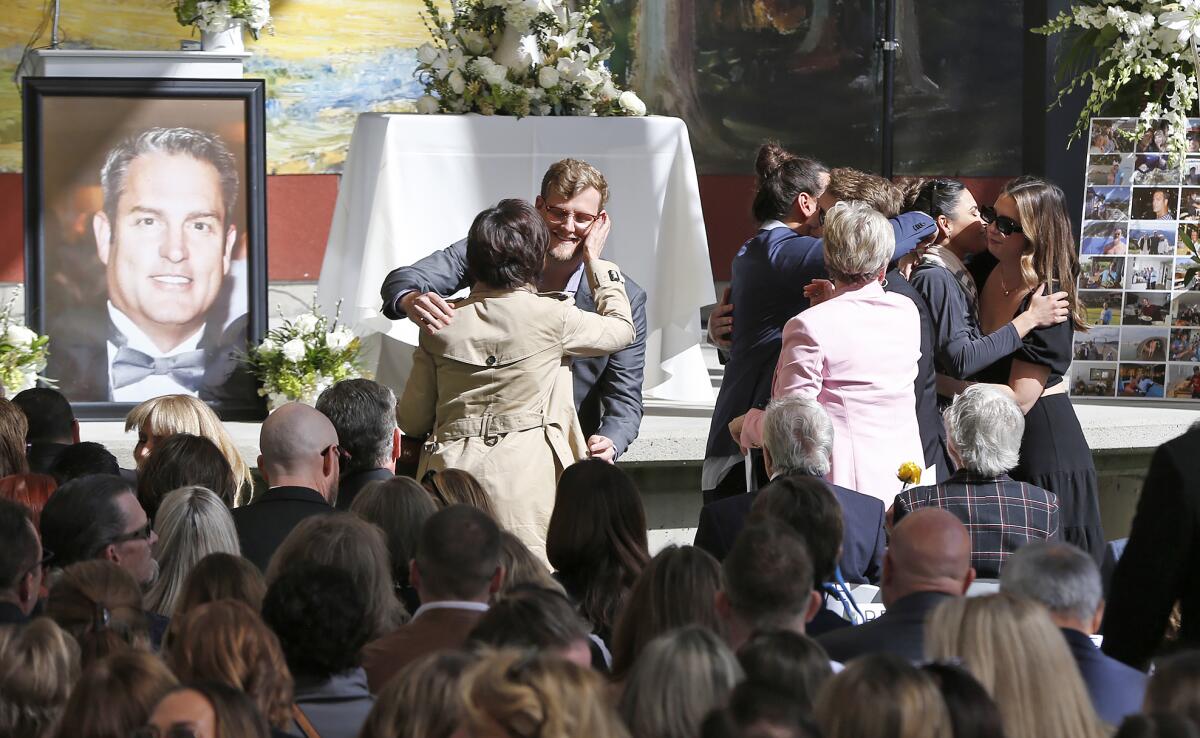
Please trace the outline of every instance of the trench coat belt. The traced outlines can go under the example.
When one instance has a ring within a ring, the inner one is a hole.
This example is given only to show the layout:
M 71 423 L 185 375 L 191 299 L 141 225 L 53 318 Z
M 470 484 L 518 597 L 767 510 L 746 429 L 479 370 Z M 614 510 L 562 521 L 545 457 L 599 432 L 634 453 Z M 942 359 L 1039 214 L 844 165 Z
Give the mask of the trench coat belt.
M 436 443 L 471 437 L 481 437 L 492 446 L 501 435 L 511 432 L 523 431 L 548 425 L 545 415 L 540 413 L 513 413 L 497 415 L 486 414 L 481 416 L 465 418 L 449 422 L 437 428 L 430 440 L 436 439 Z

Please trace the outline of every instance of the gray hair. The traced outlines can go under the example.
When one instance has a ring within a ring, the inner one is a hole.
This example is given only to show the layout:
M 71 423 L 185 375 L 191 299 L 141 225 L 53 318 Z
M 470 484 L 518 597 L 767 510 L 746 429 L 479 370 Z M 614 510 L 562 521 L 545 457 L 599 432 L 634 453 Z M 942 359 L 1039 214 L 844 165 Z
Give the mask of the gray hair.
M 1095 561 L 1083 551 L 1069 544 L 1051 541 L 1035 541 L 1022 546 L 1006 561 L 1000 577 L 1001 590 L 1039 602 L 1056 615 L 1073 617 L 1087 623 L 1095 616 L 1103 595 L 1101 577 Z
M 339 446 L 350 454 L 350 461 L 342 471 L 358 471 L 382 467 L 391 462 L 393 432 L 396 427 L 396 397 L 390 388 L 369 379 L 348 379 L 337 383 L 322 392 L 316 403 L 316 409 L 329 418 L 337 433 Z
M 895 237 L 892 227 L 887 218 L 865 202 L 853 201 L 841 201 L 827 211 L 824 229 L 824 257 L 827 270 L 832 277 L 844 283 L 854 283 L 874 279 L 885 269 L 895 250 Z
M 977 384 L 969 387 L 956 398 L 943 414 L 948 442 L 966 468 L 985 477 L 996 477 L 1018 465 L 1021 440 L 1025 430 L 1025 418 L 1016 402 L 999 388 L 984 384 Z
M 145 606 L 148 611 L 170 617 L 183 590 L 186 580 L 196 563 L 209 554 L 216 553 L 240 554 L 239 541 L 234 523 L 228 508 L 214 492 L 202 486 L 189 486 L 174 490 L 164 497 L 155 519 L 154 527 L 158 537 L 154 552 L 159 568 L 159 575 L 145 596 Z
M 815 400 L 797 395 L 790 395 L 775 399 L 767 406 L 763 421 L 763 443 L 769 453 L 774 469 L 787 474 L 797 473 L 824 477 L 829 471 L 833 440 L 833 427 L 828 414 Z
M 224 226 L 228 227 L 232 221 L 239 190 L 239 179 L 236 159 L 220 136 L 216 134 L 185 127 L 169 128 L 150 128 L 128 137 L 120 142 L 109 151 L 100 175 L 104 211 L 115 224 L 118 200 L 124 191 L 130 163 L 139 156 L 157 153 L 172 155 L 185 155 L 212 165 L 218 173 L 224 209 Z

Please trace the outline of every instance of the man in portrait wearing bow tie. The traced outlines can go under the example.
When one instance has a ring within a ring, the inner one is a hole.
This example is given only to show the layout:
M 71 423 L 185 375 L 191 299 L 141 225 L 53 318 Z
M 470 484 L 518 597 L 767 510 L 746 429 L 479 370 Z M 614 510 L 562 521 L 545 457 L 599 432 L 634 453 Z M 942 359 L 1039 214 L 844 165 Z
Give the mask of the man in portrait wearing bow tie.
M 208 401 L 245 396 L 245 370 L 238 371 L 237 353 L 245 349 L 247 335 L 245 314 L 230 322 L 229 290 L 222 290 L 238 235 L 234 214 L 239 185 L 236 160 L 219 136 L 191 128 L 151 128 L 128 138 L 109 151 L 101 172 L 102 209 L 94 215 L 92 224 L 99 259 L 106 269 L 107 301 L 103 308 L 72 318 L 53 336 L 55 348 L 47 374 L 61 382 L 64 393 L 72 400 L 134 402 L 166 394 L 188 394 Z

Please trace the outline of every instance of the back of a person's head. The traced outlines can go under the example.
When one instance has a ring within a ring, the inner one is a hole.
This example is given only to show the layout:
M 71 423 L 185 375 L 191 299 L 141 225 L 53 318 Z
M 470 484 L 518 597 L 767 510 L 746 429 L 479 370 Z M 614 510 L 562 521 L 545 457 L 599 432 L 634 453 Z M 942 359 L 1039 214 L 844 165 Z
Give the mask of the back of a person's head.
M 482 646 L 561 651 L 586 640 L 590 630 L 566 596 L 558 592 L 532 587 L 522 587 L 513 590 L 497 601 L 486 611 L 469 635 L 469 643 Z
M 426 520 L 417 545 L 415 560 L 420 577 L 420 590 L 436 600 L 477 600 L 487 595 L 500 566 L 500 529 L 496 522 L 484 512 L 471 506 L 458 504 L 440 510 Z
M 758 522 L 747 525 L 738 535 L 721 565 L 723 599 L 737 616 L 753 629 L 794 627 L 805 622 L 813 601 L 813 568 L 806 541 L 787 524 L 770 516 Z
M 843 542 L 844 526 L 841 506 L 825 482 L 820 478 L 800 475 L 778 477 L 762 488 L 752 504 L 750 522 L 772 517 L 788 525 L 803 538 L 807 545 L 812 564 L 815 587 L 833 580 Z
M 1145 712 L 1169 712 L 1186 715 L 1200 726 L 1200 651 L 1185 651 L 1156 663 L 1155 670 L 1147 683 L 1144 702 Z
M 129 572 L 109 560 L 92 560 L 69 565 L 50 589 L 45 612 L 80 644 L 83 663 L 87 665 L 112 654 L 131 649 L 150 649 L 149 623 L 143 609 L 141 588 Z
M 752 208 L 752 213 L 756 221 L 786 220 L 800 194 L 805 193 L 815 200 L 823 191 L 822 174 L 828 174 L 828 169 L 820 162 L 793 154 L 775 142 L 769 141 L 760 146 L 755 159 L 756 188 Z
M 178 683 L 176 678 L 159 657 L 146 651 L 126 651 L 98 661 L 85 668 L 64 709 L 55 738 L 128 738 L 136 730 L 144 726 L 157 702 Z
M 502 529 L 500 535 L 500 562 L 504 569 L 501 585 L 497 592 L 492 595 L 493 601 L 501 598 L 513 590 L 528 586 L 552 590 L 565 595 L 565 591 L 560 583 L 552 576 L 545 563 L 534 554 L 519 537 L 509 531 Z
M 408 567 L 414 557 L 421 530 L 425 523 L 437 510 L 435 503 L 423 487 L 410 477 L 397 476 L 389 479 L 368 484 L 355 497 L 350 507 L 350 512 L 379 527 L 385 535 L 392 566 L 393 580 L 397 585 L 405 586 L 409 585 Z
M 819 694 L 815 707 L 815 715 L 826 738 L 952 738 L 953 734 L 948 712 L 940 694 L 930 677 L 900 657 L 890 654 L 871 654 L 852 660 L 842 672 L 833 676 Z
M 1194 720 L 1183 714 L 1167 712 L 1150 712 L 1143 714 L 1135 714 L 1127 716 L 1114 734 L 1114 738 L 1200 738 L 1200 728 Z
M 359 378 L 340 381 L 323 391 L 314 406 L 332 422 L 337 433 L 339 447 L 351 456 L 342 469 L 342 473 L 368 470 L 388 466 L 392 459 L 394 430 L 396 429 L 396 397 L 391 389 L 370 379 Z
M 163 723 L 174 726 L 181 722 L 170 718 L 182 717 L 177 712 L 173 714 L 169 710 L 189 710 L 186 714 L 190 716 L 192 706 L 182 700 L 200 698 L 207 702 L 213 714 L 212 734 L 217 738 L 268 738 L 272 735 L 270 726 L 251 698 L 242 691 L 220 681 L 194 681 L 177 686 L 161 698 L 152 713 L 152 723 L 161 730 Z M 175 735 L 169 732 L 165 736 Z
M 159 575 L 146 594 L 146 606 L 149 611 L 170 617 L 183 590 L 187 578 L 194 566 L 204 557 L 214 553 L 240 554 L 240 544 L 231 514 L 221 499 L 211 491 L 202 487 L 187 487 L 170 492 L 163 501 L 154 524 L 158 539 L 153 552 L 159 565 Z
M 861 201 L 888 218 L 895 217 L 903 208 L 905 199 L 903 191 L 890 181 L 877 175 L 846 167 L 830 169 L 830 182 L 825 191 L 840 201 Z
M 645 515 L 640 493 L 630 477 L 618 467 L 598 459 L 587 459 L 565 469 L 557 485 L 554 508 L 547 529 L 546 546 L 548 560 L 579 602 L 581 611 L 595 627 L 607 631 L 611 629 L 627 593 L 649 559 Z
M 0 499 L 10 500 L 23 506 L 28 509 L 35 526 L 39 524 L 41 512 L 49 498 L 57 487 L 57 481 L 51 475 L 31 473 L 15 474 L 0 478 Z
M 1000 590 L 1041 602 L 1052 614 L 1090 625 L 1096 615 L 1103 596 L 1103 589 L 1099 570 L 1093 558 L 1076 546 L 1055 541 L 1034 541 L 1024 545 L 1009 558 L 1001 572 Z
M 31 519 L 28 509 L 18 503 L 0 499 L 0 541 L 4 542 L 0 549 L 0 592 L 11 592 L 41 559 L 41 550 L 31 524 Z
M 270 723 L 279 728 L 290 723 L 293 681 L 277 637 L 265 624 L 259 614 L 244 603 L 231 600 L 220 600 L 196 607 L 181 618 L 170 644 L 168 660 L 175 673 L 184 681 L 213 681 L 223 683 L 247 693 Z
M 1016 466 L 1020 459 L 1020 440 L 1024 435 L 1025 417 L 1016 401 L 1005 391 L 991 384 L 974 384 L 958 395 L 943 414 L 948 446 L 963 468 L 988 478 L 996 477 Z
M 28 431 L 28 422 L 23 411 L 12 402 L 0 396 L 0 476 L 7 476 L 13 474 L 22 474 L 30 471 L 26 454 L 26 439 Z
M 478 659 L 477 655 L 461 651 L 440 651 L 425 656 L 409 664 L 387 683 L 378 694 L 375 704 L 362 727 L 360 738 L 450 738 L 463 720 L 463 698 L 458 688 L 463 672 Z
M 935 219 L 940 216 L 953 217 L 958 209 L 964 193 L 968 193 L 967 189 L 960 181 L 941 178 L 926 178 L 914 177 L 897 184 L 904 195 L 904 212 L 922 212 Z
M 696 735 L 705 716 L 713 709 L 724 705 L 743 673 L 736 658 L 719 636 L 701 626 L 688 626 L 659 636 L 647 645 L 628 674 L 618 707 L 620 713 L 634 738 L 691 738 Z
M 629 734 L 607 699 L 606 686 L 600 676 L 592 670 L 553 655 L 506 649 L 486 653 L 463 673 L 460 688 L 464 703 L 465 718 L 462 723 L 472 735 L 498 728 L 510 738 L 628 738 Z
M 745 680 L 757 689 L 770 690 L 783 695 L 807 713 L 811 711 L 812 706 L 821 688 L 833 673 L 829 655 L 816 641 L 804 635 L 788 630 L 757 631 L 738 649 L 737 658 L 745 674 Z
M 213 553 L 200 559 L 188 573 L 174 609 L 175 617 L 179 617 L 201 604 L 226 599 L 243 602 L 256 612 L 260 610 L 266 587 L 262 574 L 254 564 L 241 556 L 227 553 Z
M 75 418 L 70 403 L 63 394 L 52 388 L 38 387 L 24 390 L 13 397 L 12 401 L 25 415 L 28 426 L 26 439 L 30 443 L 40 443 L 44 442 L 70 444 L 73 440 Z
M 699 625 L 720 633 L 721 623 L 714 608 L 714 597 L 721 584 L 720 564 L 704 550 L 691 546 L 668 546 L 655 555 L 643 570 L 630 594 L 625 607 L 618 618 L 612 641 L 612 672 L 615 679 L 623 676 L 633 664 L 647 643 L 662 633 L 691 624 Z
M 80 667 L 79 647 L 74 640 L 49 618 L 37 618 L 23 627 L 11 626 L 0 628 L 0 695 L 0 735 L 16 738 L 42 738 L 56 725 L 79 675 Z
M 727 707 L 712 710 L 700 726 L 699 738 L 821 738 L 821 732 L 812 717 L 811 707 L 803 707 L 790 700 L 785 694 L 747 682 L 741 682 L 731 692 Z
M 478 508 L 493 518 L 497 517 L 491 497 L 480 481 L 469 472 L 461 469 L 446 469 L 426 475 L 422 483 L 441 507 L 463 504 Z
M 350 576 L 366 610 L 367 622 L 372 637 L 379 637 L 393 630 L 408 619 L 408 614 L 395 594 L 390 559 L 384 534 L 378 527 L 351 513 L 335 512 L 327 515 L 310 516 L 295 527 L 272 556 L 265 575 L 269 587 L 284 571 L 300 563 L 313 563 L 339 568 Z
M 349 573 L 338 567 L 307 562 L 298 562 L 283 569 L 270 584 L 263 602 L 263 619 L 277 635 L 290 670 L 299 677 L 324 679 L 356 667 L 361 663 L 359 651 L 373 635 L 365 600 Z
M 1100 723 L 1074 660 L 1059 630 L 1043 606 L 1031 600 L 1002 592 L 979 597 L 949 599 L 938 606 L 925 623 L 925 655 L 934 660 L 945 661 L 958 659 L 989 693 L 999 708 L 1008 738 L 1032 738 L 1045 735 L 1085 738 L 1099 735 Z
M 466 264 L 468 273 L 473 280 L 501 290 L 514 289 L 537 283 L 542 271 L 549 244 L 549 230 L 542 215 L 528 201 L 513 198 L 501 200 L 496 206 L 481 211 L 474 219 L 467 235 Z
M 764 447 L 769 454 L 773 471 L 787 475 L 796 474 L 822 477 L 829 473 L 833 439 L 833 426 L 828 414 L 815 399 L 796 395 L 787 395 L 771 400 L 764 413 L 762 434 Z
M 984 687 L 966 669 L 950 664 L 932 662 L 921 667 L 924 672 L 930 676 L 942 695 L 952 725 L 954 738 L 1005 738 L 1004 724 L 999 709 Z
M 116 501 L 120 496 L 134 491 L 130 484 L 119 476 L 101 475 L 90 475 L 75 479 L 60 486 L 51 496 L 43 509 L 39 525 L 43 546 L 55 553 L 54 565 L 60 567 L 94 558 L 101 554 L 106 546 L 123 534 L 126 521 Z
M 69 446 L 61 451 L 49 468 L 48 473 L 55 478 L 60 485 L 85 476 L 95 475 L 118 476 L 120 472 L 120 466 L 115 456 L 102 444 L 95 442 L 83 442 Z
M 138 498 L 149 518 L 155 519 L 163 500 L 169 493 L 182 487 L 197 486 L 209 489 L 228 507 L 233 507 L 236 491 L 236 484 L 233 472 L 219 448 L 210 439 L 181 432 L 164 439 L 155 445 L 149 457 L 138 471 Z

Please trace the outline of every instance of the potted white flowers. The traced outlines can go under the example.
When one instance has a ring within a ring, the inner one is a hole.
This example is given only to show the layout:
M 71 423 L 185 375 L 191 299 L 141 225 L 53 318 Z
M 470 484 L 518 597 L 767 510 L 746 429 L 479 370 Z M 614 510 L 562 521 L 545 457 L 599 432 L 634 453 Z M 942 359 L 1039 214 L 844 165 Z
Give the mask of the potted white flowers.
M 419 47 L 417 74 L 427 93 L 416 102 L 418 113 L 474 113 L 523 116 L 534 115 L 646 115 L 646 107 L 634 92 L 617 88 L 606 63 L 612 48 L 599 49 L 590 36 L 591 20 L 599 8 L 599 0 L 578 3 L 578 11 L 571 11 L 562 0 L 458 0 L 449 18 L 445 18 L 432 0 L 425 0 L 426 12 L 421 16 L 434 40 Z
M 205 51 L 242 51 L 244 47 L 242 35 L 243 28 L 247 29 L 256 41 L 263 29 L 272 34 L 269 0 L 175 0 L 175 10 L 177 19 L 182 26 L 193 26 L 201 31 L 202 47 Z
M 49 337 L 39 335 L 25 326 L 13 322 L 11 314 L 13 305 L 19 293 L 15 290 L 7 304 L 0 311 L 0 381 L 5 395 L 10 396 L 34 386 L 39 378 L 39 373 L 47 366 Z
M 310 311 L 284 322 L 281 326 L 270 331 L 260 345 L 250 350 L 247 357 L 247 364 L 263 385 L 258 394 L 268 398 L 268 408 L 272 410 L 290 401 L 298 401 L 312 405 L 324 390 L 338 381 L 362 376 L 359 360 L 360 341 L 349 328 L 326 318 L 315 303 Z

